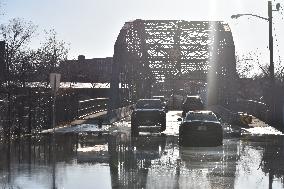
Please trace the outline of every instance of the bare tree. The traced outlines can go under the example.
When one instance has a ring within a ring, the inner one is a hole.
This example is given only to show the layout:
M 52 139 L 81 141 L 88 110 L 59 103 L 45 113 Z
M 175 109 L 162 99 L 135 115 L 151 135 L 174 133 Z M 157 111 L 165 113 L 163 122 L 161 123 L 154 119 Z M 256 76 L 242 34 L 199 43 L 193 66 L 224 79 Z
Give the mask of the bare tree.
M 241 56 L 236 56 L 237 67 L 237 71 L 240 78 L 245 78 L 249 75 L 250 75 L 251 70 L 253 70 L 253 64 L 252 66 L 251 61 L 253 59 L 251 59 L 243 55 Z
M 242 82 L 240 89 L 241 92 L 244 97 L 253 98 L 257 98 L 259 97 L 261 101 L 268 103 L 270 99 L 271 93 L 271 82 L 269 65 L 269 58 L 265 61 L 261 57 L 260 53 L 254 52 L 249 52 L 249 53 L 242 55 L 236 57 L 237 61 L 237 70 L 240 78 L 251 78 L 249 79 L 244 79 Z M 284 64 L 283 66 L 280 57 L 278 61 L 274 61 L 275 71 L 275 80 L 276 88 L 278 91 L 277 93 L 282 90 L 283 90 L 284 86 Z
M 6 46 L 5 60 L 6 64 L 7 73 L 7 79 L 8 81 L 15 80 L 15 76 L 18 75 L 22 68 L 21 64 L 23 64 L 23 62 L 26 56 L 23 56 L 27 50 L 28 49 L 28 45 L 30 41 L 36 34 L 36 32 L 37 26 L 35 25 L 31 22 L 27 22 L 22 19 L 18 18 L 14 18 L 7 23 L 9 24 L 4 24 L 0 25 L 0 36 L 1 34 L 3 40 L 5 40 Z
M 260 57 L 260 53 L 254 52 L 249 52 L 249 53 L 242 55 L 240 55 L 236 56 L 237 62 L 237 70 L 240 77 L 241 78 L 246 78 L 248 77 L 256 79 L 257 78 L 262 78 L 267 79 L 270 77 L 269 64 L 268 62 L 263 62 Z M 283 86 L 284 82 L 284 65 L 282 65 L 282 62 L 279 58 L 279 61 L 275 61 L 274 63 L 275 67 L 275 78 L 278 83 L 282 83 Z
M 19 81 L 21 83 L 21 87 L 26 87 L 26 82 L 29 81 L 29 82 L 34 81 L 34 77 L 36 73 L 38 68 L 38 64 L 36 63 L 37 57 L 37 52 L 34 50 L 26 50 L 24 51 L 20 51 L 17 53 L 17 57 L 18 63 L 16 64 L 16 68 L 15 70 L 17 71 L 15 77 L 15 79 Z
M 281 85 L 283 88 L 284 84 L 284 66 L 282 61 L 279 57 L 279 62 L 278 60 L 275 64 L 275 76 L 277 83 Z
M 258 53 L 254 52 L 249 52 L 246 54 L 236 56 L 237 64 L 237 71 L 241 79 L 242 78 L 253 78 L 264 77 L 269 76 L 269 72 L 267 69 L 266 65 L 263 65 L 263 62 L 260 61 L 261 59 Z
M 55 30 L 53 28 L 52 30 L 46 31 L 46 38 L 39 49 L 38 50 L 39 61 L 41 61 L 41 67 L 44 68 L 50 72 L 54 70 L 57 66 L 58 67 L 60 62 L 66 60 L 67 60 L 67 56 L 69 51 L 69 44 L 68 44 L 62 40 L 58 40 L 57 34 Z

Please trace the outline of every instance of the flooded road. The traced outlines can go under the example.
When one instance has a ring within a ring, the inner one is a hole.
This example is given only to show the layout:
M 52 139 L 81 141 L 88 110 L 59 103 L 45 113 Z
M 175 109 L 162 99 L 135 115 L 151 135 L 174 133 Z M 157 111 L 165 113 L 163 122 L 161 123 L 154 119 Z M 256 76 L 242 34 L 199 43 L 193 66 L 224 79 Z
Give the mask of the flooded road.
M 98 135 L 93 133 L 65 134 L 58 134 L 54 137 L 51 135 L 31 136 L 13 140 L 6 144 L 2 143 L 0 147 L 0 188 L 83 188 L 176 188 L 284 188 L 284 137 L 272 129 L 260 128 L 249 130 L 224 124 L 224 138 L 222 146 L 214 147 L 179 147 L 178 142 L 178 131 L 179 123 L 177 119 L 181 112 L 170 111 L 167 115 L 167 130 L 161 134 L 155 133 L 141 132 L 138 137 L 130 137 L 130 122 L 129 117 L 116 123 L 110 129 L 109 134 Z

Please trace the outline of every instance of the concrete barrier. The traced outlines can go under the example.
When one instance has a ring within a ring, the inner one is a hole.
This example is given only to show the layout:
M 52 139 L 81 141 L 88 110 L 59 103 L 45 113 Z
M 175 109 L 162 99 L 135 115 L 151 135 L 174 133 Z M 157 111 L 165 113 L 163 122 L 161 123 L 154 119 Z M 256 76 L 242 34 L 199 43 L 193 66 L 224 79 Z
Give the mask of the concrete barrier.
M 213 105 L 215 106 L 209 106 L 208 109 L 212 111 L 219 117 L 221 117 L 222 121 L 226 122 L 233 125 L 246 126 L 252 123 L 252 116 L 246 113 L 240 112 L 235 112 L 228 109 L 222 106 L 218 105 Z
M 221 117 L 222 121 L 232 124 L 233 123 L 239 122 L 240 118 L 240 115 L 236 112 L 230 110 L 220 105 L 214 105 L 207 107 L 207 108 L 212 111 L 219 117 Z
M 235 102 L 230 104 L 230 107 L 236 112 L 245 112 L 252 115 L 265 122 L 268 122 L 271 115 L 270 116 L 269 108 L 265 103 L 252 100 L 249 100 L 239 99 Z
M 117 109 L 108 111 L 106 117 L 105 121 L 109 124 L 110 124 L 119 120 L 122 118 L 123 118 L 130 115 L 132 113 L 132 109 L 133 105 L 131 105 Z

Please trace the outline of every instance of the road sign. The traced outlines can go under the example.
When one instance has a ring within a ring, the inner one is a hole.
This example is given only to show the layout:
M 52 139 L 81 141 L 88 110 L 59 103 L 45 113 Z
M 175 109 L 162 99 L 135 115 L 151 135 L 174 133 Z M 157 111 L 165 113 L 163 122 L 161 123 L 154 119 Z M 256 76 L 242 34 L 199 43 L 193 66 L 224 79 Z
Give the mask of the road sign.
M 50 73 L 50 84 L 52 91 L 52 92 L 56 93 L 58 90 L 60 86 L 60 84 L 61 74 L 55 73 Z

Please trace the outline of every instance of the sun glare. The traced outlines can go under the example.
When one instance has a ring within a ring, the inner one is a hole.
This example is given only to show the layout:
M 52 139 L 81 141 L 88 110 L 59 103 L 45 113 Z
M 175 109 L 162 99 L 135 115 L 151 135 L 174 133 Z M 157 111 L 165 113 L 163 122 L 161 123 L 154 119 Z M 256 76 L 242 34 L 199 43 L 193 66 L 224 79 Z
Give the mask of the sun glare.
M 215 103 L 216 95 L 216 90 L 214 90 L 216 87 L 216 66 L 217 50 L 216 52 L 217 47 L 217 43 L 216 39 L 218 39 L 218 33 L 216 30 L 217 26 L 216 25 L 217 22 L 211 22 L 209 28 L 209 34 L 208 38 L 209 44 L 209 66 L 208 64 L 209 67 L 207 75 L 207 98 L 206 96 L 207 101 L 207 105 L 211 105 Z

